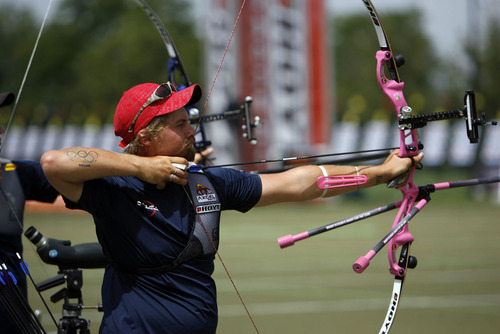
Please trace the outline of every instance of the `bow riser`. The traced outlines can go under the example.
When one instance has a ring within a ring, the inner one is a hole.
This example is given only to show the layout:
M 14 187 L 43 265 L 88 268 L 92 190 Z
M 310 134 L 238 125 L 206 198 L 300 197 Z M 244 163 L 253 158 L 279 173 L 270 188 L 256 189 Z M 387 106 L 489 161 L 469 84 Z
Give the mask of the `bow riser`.
M 393 57 L 392 52 L 385 50 L 381 50 L 376 53 L 377 67 L 377 78 L 379 86 L 384 93 L 390 100 L 393 106 L 398 119 L 403 119 L 411 115 L 411 110 L 406 101 L 403 94 L 404 82 L 400 82 L 386 77 L 385 72 L 386 65 L 393 62 Z M 403 198 L 403 202 L 395 219 L 393 224 L 393 228 L 406 216 L 410 214 L 410 212 L 414 205 L 419 192 L 418 188 L 413 182 L 414 166 L 412 166 L 403 179 L 396 187 L 402 192 Z M 414 240 L 408 229 L 408 225 L 406 223 L 402 228 L 388 243 L 388 256 L 390 265 L 389 272 L 394 275 L 404 276 L 406 272 L 406 268 L 399 266 L 396 253 L 398 248 L 411 242 Z M 414 129 L 406 130 L 400 129 L 400 148 L 398 156 L 403 157 L 412 157 L 418 155 L 419 142 L 418 137 L 418 132 Z
M 383 51 L 381 50 L 376 52 L 377 68 L 377 77 L 379 86 L 384 93 L 390 100 L 396 112 L 397 119 L 403 119 L 411 115 L 411 110 L 406 101 L 403 94 L 404 82 L 397 82 L 396 80 L 388 79 L 385 74 L 385 68 L 389 61 L 391 61 L 393 56 L 390 51 Z M 400 131 L 400 151 L 398 155 L 402 157 L 415 156 L 418 154 L 418 135 L 416 130 Z

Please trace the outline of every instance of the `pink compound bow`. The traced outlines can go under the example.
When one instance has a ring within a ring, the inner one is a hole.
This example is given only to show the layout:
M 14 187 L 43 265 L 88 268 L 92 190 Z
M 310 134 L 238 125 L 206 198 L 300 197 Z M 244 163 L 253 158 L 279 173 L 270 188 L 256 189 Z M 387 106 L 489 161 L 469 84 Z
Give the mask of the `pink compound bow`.
M 311 230 L 294 235 L 289 235 L 279 238 L 278 242 L 281 248 L 293 245 L 297 241 L 395 209 L 399 209 L 390 231 L 376 246 L 365 255 L 360 257 L 353 265 L 355 273 L 362 273 L 368 266 L 371 260 L 384 246 L 388 245 L 389 272 L 395 277 L 393 290 L 387 313 L 381 328 L 379 334 L 385 334 L 389 332 L 394 320 L 399 303 L 404 282 L 408 268 L 414 268 L 417 263 L 416 257 L 410 256 L 410 245 L 414 239 L 408 229 L 408 223 L 430 200 L 430 193 L 439 190 L 487 183 L 500 182 L 500 177 L 483 178 L 462 181 L 446 182 L 424 186 L 416 186 L 413 181 L 414 171 L 420 166 L 413 164 L 409 170 L 389 183 L 388 187 L 399 189 L 402 194 L 402 200 Z M 379 41 L 380 49 L 376 54 L 377 65 L 376 72 L 379 86 L 383 92 L 391 101 L 397 117 L 400 131 L 400 144 L 398 156 L 413 159 L 423 147 L 419 141 L 417 129 L 425 126 L 427 122 L 455 118 L 465 118 L 466 122 L 467 134 L 471 143 L 478 143 L 478 125 L 496 125 L 496 122 L 487 123 L 484 112 L 480 118 L 476 117 L 475 100 L 473 91 L 466 91 L 464 102 L 465 106 L 461 109 L 417 116 L 412 116 L 412 110 L 406 102 L 403 93 L 404 84 L 400 79 L 397 68 L 397 64 L 402 64 L 404 60 L 394 55 L 381 21 L 375 8 L 370 0 L 361 0 L 368 11 Z M 319 177 L 318 186 L 323 189 L 334 185 L 327 183 L 331 177 Z M 385 72 L 386 67 L 391 77 L 386 77 Z M 347 183 L 347 180 L 339 180 L 340 183 Z

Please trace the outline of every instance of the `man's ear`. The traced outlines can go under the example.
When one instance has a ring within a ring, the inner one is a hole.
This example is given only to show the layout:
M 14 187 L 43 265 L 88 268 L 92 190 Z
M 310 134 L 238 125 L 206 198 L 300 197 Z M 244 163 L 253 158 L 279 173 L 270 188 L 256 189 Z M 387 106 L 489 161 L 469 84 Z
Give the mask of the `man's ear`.
M 144 129 L 142 129 L 138 132 L 137 137 L 141 146 L 149 146 L 151 142 L 152 139 L 151 134 L 148 130 Z

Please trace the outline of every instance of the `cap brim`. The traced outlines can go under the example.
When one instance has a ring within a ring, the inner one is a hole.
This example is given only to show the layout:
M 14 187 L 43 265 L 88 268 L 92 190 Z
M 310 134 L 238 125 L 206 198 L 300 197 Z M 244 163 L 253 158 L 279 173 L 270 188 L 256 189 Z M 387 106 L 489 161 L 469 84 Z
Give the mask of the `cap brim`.
M 188 106 L 192 105 L 196 103 L 201 99 L 202 93 L 202 89 L 197 83 L 186 88 L 176 92 L 167 101 L 163 102 L 159 102 L 160 109 L 156 112 L 156 116 L 166 114 L 182 108 Z
M 200 85 L 196 84 L 193 85 L 187 88 L 191 88 L 193 92 L 190 100 L 187 104 L 187 105 L 191 105 L 196 103 L 201 99 L 202 95 L 202 90 Z

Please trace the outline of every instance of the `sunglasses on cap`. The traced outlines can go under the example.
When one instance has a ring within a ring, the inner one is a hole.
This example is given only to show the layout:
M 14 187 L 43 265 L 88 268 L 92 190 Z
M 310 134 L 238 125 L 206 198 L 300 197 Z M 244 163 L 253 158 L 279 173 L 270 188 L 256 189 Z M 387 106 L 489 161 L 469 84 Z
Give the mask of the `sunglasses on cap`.
M 159 100 L 167 98 L 171 96 L 173 92 L 177 92 L 177 89 L 169 82 L 162 84 L 158 86 L 145 103 L 144 103 L 135 116 L 129 128 L 128 132 L 133 132 L 135 124 L 137 120 L 143 111 L 145 109 L 151 104 Z

